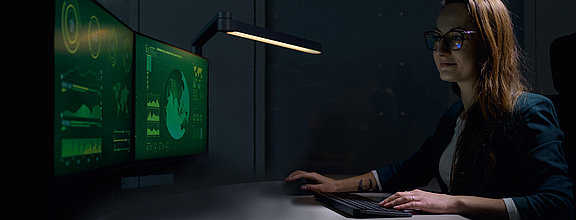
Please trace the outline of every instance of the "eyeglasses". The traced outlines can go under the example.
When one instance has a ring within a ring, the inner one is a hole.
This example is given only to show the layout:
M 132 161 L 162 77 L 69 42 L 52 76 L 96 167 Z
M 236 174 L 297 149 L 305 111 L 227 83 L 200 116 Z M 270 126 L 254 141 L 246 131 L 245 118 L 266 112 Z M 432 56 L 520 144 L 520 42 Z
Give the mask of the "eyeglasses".
M 476 31 L 455 30 L 451 30 L 444 35 L 441 35 L 435 31 L 428 31 L 424 33 L 425 38 L 425 42 L 429 50 L 435 51 L 439 47 L 441 39 L 444 39 L 445 46 L 451 50 L 456 51 L 462 48 L 464 38 L 463 35 L 466 34 L 475 34 Z

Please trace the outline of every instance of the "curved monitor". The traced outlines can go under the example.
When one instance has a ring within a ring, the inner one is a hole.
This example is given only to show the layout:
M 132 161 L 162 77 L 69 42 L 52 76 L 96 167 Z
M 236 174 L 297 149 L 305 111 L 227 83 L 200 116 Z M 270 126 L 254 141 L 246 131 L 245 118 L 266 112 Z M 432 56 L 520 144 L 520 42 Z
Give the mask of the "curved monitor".
M 99 5 L 89 0 L 57 0 L 55 4 L 54 23 L 54 176 L 61 176 L 119 164 L 131 161 L 133 157 L 132 143 L 133 87 L 133 31 Z
M 208 138 L 208 60 L 195 54 L 141 34 L 136 34 L 135 39 L 135 90 L 136 97 L 135 106 L 135 160 L 143 160 L 193 155 L 207 152 Z

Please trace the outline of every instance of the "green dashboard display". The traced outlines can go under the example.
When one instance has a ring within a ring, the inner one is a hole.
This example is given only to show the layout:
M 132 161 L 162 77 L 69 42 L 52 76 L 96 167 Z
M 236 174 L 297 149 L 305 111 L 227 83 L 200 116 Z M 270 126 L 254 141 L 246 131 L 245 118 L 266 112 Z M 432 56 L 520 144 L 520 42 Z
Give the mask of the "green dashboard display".
M 207 121 L 208 103 L 207 94 L 208 90 L 207 71 L 208 63 L 206 59 L 186 51 L 142 35 L 136 34 L 135 57 L 136 62 L 135 71 L 136 82 L 135 143 L 135 156 L 136 160 L 181 156 L 202 153 L 207 151 Z
M 132 155 L 131 146 L 133 92 L 133 31 L 120 22 L 94 2 L 87 0 L 56 0 L 55 5 L 54 30 L 54 107 L 54 175 L 58 176 L 85 171 L 131 161 Z

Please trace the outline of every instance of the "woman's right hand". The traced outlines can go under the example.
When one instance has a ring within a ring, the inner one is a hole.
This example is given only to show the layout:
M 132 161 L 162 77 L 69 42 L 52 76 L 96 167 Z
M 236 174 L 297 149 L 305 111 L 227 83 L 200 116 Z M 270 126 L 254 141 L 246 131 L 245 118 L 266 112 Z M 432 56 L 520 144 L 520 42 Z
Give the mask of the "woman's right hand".
M 321 175 L 317 173 L 313 172 L 307 172 L 298 170 L 290 174 L 285 180 L 287 182 L 291 182 L 296 180 L 305 178 L 316 182 L 316 184 L 307 184 L 302 186 L 301 189 L 304 190 L 320 192 L 336 192 L 339 190 L 339 186 L 338 181 Z

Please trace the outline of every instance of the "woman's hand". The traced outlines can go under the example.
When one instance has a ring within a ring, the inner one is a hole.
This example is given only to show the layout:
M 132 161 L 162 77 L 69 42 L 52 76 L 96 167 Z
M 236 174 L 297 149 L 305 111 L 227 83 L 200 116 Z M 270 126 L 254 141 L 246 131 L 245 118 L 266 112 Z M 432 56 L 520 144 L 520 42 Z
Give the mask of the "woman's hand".
M 321 192 L 334 192 L 338 191 L 338 181 L 323 176 L 317 173 L 313 172 L 312 173 L 298 170 L 290 174 L 285 180 L 287 182 L 291 182 L 300 179 L 304 178 L 309 179 L 317 183 L 315 184 L 309 184 L 303 185 L 301 189 L 304 190 L 314 191 Z
M 397 210 L 412 209 L 417 209 L 431 213 L 458 213 L 458 202 L 457 197 L 449 195 L 443 194 L 432 193 L 416 189 L 417 190 L 402 192 L 398 192 L 392 195 L 378 204 L 387 208 L 392 207 Z

